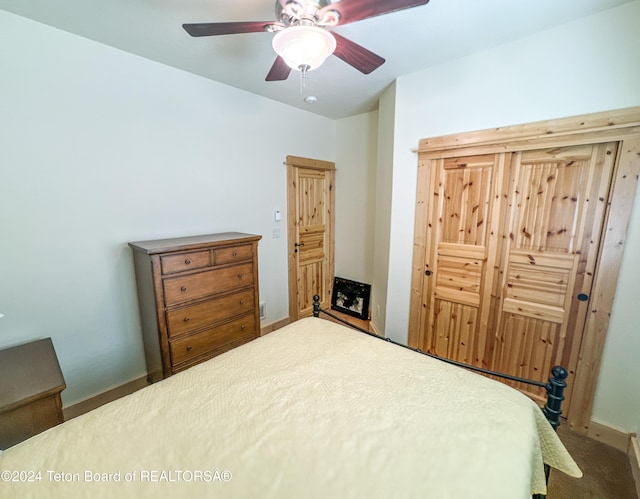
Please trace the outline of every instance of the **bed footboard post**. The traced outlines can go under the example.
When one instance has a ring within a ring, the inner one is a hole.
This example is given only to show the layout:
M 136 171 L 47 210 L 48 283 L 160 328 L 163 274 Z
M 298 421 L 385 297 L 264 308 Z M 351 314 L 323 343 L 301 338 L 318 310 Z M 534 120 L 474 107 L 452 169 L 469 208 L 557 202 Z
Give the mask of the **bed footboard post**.
M 320 298 L 317 294 L 313 296 L 313 316 L 315 317 L 319 317 L 320 311 Z
M 551 370 L 551 376 L 546 386 L 547 396 L 547 402 L 543 408 L 543 412 L 545 416 L 554 429 L 556 431 L 560 423 L 560 415 L 562 414 L 561 405 L 564 398 L 564 391 L 567 385 L 565 381 L 568 375 L 566 369 L 561 366 L 554 366 Z

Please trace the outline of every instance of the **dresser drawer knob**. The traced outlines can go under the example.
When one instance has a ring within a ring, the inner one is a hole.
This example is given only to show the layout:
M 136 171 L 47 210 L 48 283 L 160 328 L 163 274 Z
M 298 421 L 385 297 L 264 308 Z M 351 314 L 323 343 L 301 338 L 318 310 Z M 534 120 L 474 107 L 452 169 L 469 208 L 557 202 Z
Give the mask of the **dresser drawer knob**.
M 181 292 L 185 292 L 187 291 L 187 287 L 183 286 L 181 288 Z
M 190 345 L 189 344 L 186 348 L 186 349 L 189 353 L 191 351 L 193 347 Z
M 183 320 L 185 323 L 190 321 L 190 318 L 189 317 L 185 317 Z
M 186 265 L 190 265 L 191 264 L 191 260 L 190 259 L 186 259 L 185 262 Z
M 237 257 L 238 255 L 237 251 L 234 251 L 232 254 L 233 257 Z
M 243 274 L 241 273 L 239 273 L 238 276 L 239 279 L 242 279 L 243 278 Z
M 242 305 L 243 305 L 247 302 L 245 300 L 241 300 L 240 303 Z
M 246 325 L 241 325 L 240 328 L 242 330 L 246 329 Z

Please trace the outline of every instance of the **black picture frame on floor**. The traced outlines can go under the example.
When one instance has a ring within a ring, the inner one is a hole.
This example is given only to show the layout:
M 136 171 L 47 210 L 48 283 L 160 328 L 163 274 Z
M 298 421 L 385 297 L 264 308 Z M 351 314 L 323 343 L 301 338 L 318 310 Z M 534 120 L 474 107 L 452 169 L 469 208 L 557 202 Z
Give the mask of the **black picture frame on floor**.
M 365 320 L 369 320 L 369 303 L 370 299 L 371 285 L 335 276 L 332 294 L 331 309 Z

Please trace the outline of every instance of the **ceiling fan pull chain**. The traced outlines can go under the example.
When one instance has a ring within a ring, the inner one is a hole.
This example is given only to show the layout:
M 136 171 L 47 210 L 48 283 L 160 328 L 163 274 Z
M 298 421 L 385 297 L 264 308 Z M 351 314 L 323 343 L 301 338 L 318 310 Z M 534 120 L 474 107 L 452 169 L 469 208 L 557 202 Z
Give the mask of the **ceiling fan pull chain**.
M 306 86 L 306 78 L 307 72 L 309 68 L 309 65 L 302 65 L 299 67 L 300 73 L 300 93 L 303 94 Z

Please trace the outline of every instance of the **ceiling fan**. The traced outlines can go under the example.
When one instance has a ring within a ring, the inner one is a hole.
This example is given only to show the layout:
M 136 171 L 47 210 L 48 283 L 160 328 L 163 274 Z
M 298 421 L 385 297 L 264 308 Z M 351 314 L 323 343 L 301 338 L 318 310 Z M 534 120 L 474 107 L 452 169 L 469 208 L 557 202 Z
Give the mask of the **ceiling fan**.
M 233 22 L 183 24 L 183 28 L 193 37 L 262 32 L 277 32 L 271 44 L 278 55 L 266 77 L 266 81 L 281 81 L 287 79 L 292 69 L 299 70 L 304 78 L 307 71 L 317 68 L 329 55 L 333 54 L 364 74 L 369 74 L 385 62 L 383 58 L 350 40 L 327 29 L 365 19 L 426 4 L 428 0 L 276 0 L 275 7 L 277 21 Z

